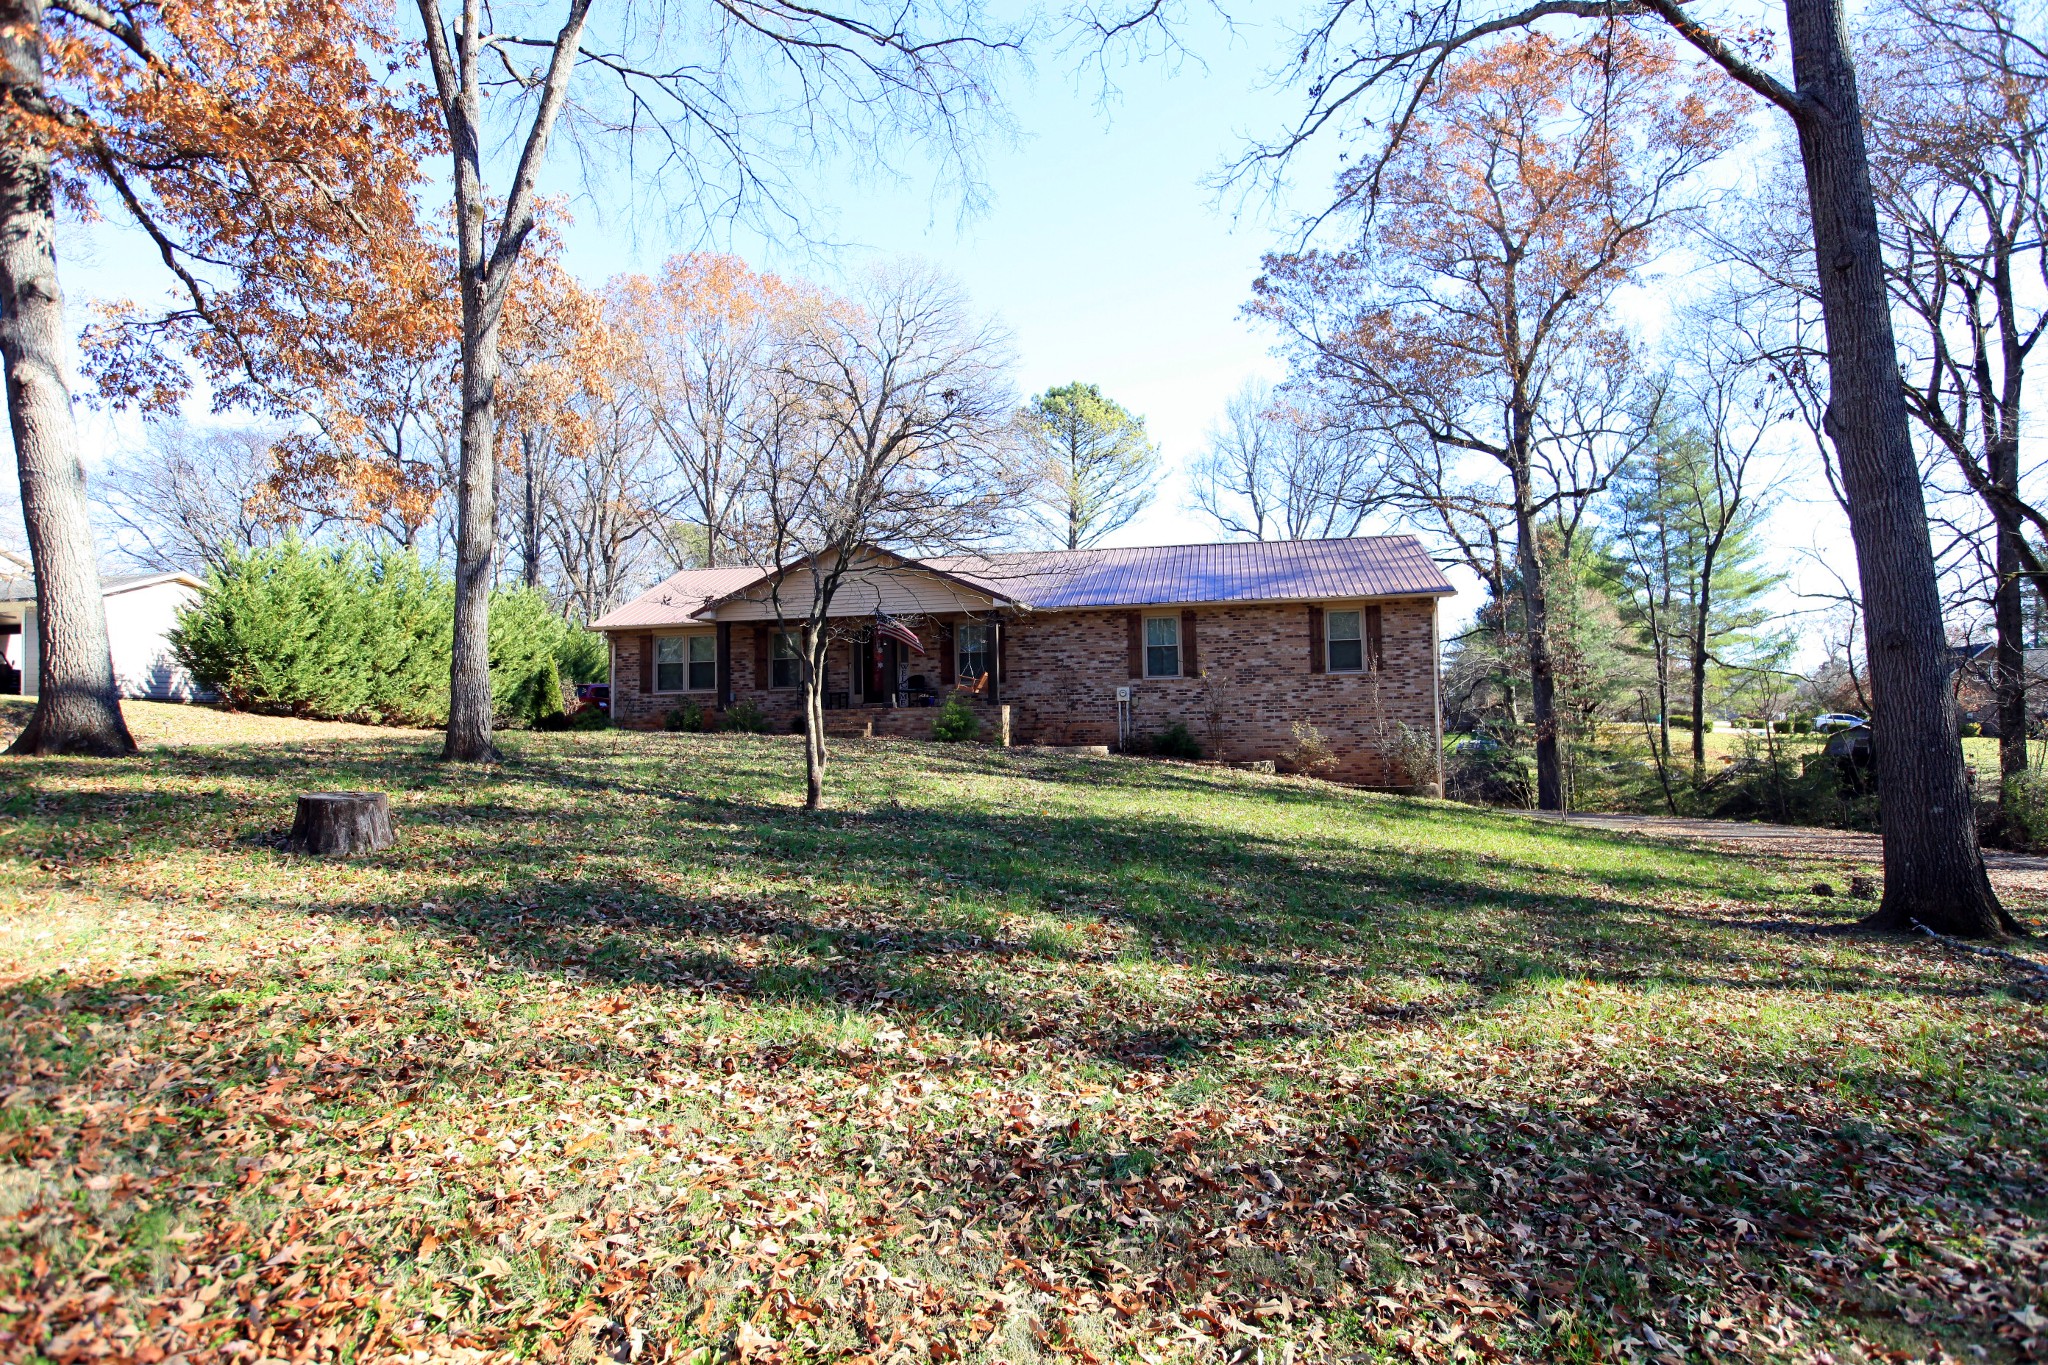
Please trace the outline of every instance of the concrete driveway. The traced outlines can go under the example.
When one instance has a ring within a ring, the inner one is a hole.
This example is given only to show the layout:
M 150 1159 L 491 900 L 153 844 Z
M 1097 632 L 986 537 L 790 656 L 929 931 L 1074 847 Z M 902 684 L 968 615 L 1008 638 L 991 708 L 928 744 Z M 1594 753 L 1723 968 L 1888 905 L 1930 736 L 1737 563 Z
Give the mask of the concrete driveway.
M 1875 868 L 1882 860 L 1879 837 L 1864 832 L 1687 817 L 1599 813 L 1550 814 L 1528 811 L 1529 818 L 1646 837 L 1704 843 L 1731 851 L 1762 852 L 1789 858 L 1830 861 L 1849 869 Z M 2020 892 L 2030 899 L 2048 896 L 2048 857 L 1986 849 L 1984 854 L 1988 870 L 2001 893 Z

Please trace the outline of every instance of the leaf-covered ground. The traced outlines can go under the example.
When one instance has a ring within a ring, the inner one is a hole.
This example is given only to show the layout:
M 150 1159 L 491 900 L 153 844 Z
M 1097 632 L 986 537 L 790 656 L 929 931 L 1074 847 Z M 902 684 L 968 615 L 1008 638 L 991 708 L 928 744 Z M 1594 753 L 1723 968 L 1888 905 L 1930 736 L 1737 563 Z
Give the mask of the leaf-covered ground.
M 1866 907 L 1804 890 L 1844 871 L 1753 852 L 1741 857 L 1221 769 L 905 743 L 842 744 L 828 815 L 797 811 L 799 749 L 787 738 L 596 734 L 507 737 L 508 762 L 487 772 L 438 766 L 426 737 L 346 729 L 239 744 L 216 715 L 203 743 L 178 743 L 182 718 L 152 720 L 160 745 L 132 761 L 0 761 L 0 1358 L 69 1361 L 361 1361 L 433 1355 L 767 1362 L 1455 1359 L 2018 1359 L 2048 1355 L 2048 1024 L 2009 966 L 1928 943 L 1814 933 Z M 290 859 L 276 849 L 296 791 L 389 790 L 402 845 L 346 864 Z

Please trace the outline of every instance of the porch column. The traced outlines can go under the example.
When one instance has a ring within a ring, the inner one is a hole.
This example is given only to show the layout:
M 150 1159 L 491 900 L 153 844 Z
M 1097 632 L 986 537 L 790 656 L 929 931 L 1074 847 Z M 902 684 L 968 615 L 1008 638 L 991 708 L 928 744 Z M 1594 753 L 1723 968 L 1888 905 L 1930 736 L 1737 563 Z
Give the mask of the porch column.
M 731 674 L 731 622 L 719 621 L 716 630 L 716 691 L 719 709 L 727 708 L 734 702 Z
M 991 647 L 989 700 L 991 704 L 1000 704 L 1004 677 L 1003 663 L 1007 634 L 1003 620 L 995 619 L 991 626 Z

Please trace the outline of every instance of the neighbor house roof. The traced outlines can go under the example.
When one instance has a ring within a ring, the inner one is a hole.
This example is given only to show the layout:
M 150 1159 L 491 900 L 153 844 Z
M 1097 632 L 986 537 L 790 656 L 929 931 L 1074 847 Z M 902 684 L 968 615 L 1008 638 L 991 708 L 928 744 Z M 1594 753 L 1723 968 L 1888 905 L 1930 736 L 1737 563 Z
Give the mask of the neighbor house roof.
M 599 617 L 590 626 L 599 630 L 683 624 L 692 620 L 708 603 L 724 597 L 761 579 L 766 571 L 754 566 L 683 570 L 637 598 Z
M 924 562 L 1041 610 L 1180 604 L 1282 601 L 1455 594 L 1454 588 L 1414 536 L 1348 538 L 1016 553 L 934 559 Z
M 1414 536 L 1383 536 L 1334 539 L 967 555 L 905 561 L 988 594 L 990 598 L 1042 610 L 1453 595 L 1454 588 Z M 591 624 L 598 630 L 689 624 L 717 603 L 763 580 L 768 571 L 752 568 L 685 571 Z
M 178 582 L 197 589 L 205 588 L 205 581 L 181 570 L 134 575 L 102 576 L 101 583 L 103 597 L 133 591 L 169 582 Z M 35 601 L 35 586 L 32 576 L 0 577 L 0 601 Z

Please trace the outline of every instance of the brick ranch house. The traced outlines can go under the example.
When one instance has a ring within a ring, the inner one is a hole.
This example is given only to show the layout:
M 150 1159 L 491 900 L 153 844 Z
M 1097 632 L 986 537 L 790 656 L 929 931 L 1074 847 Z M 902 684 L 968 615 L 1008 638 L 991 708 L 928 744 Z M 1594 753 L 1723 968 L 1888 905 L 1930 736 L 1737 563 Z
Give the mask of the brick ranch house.
M 1002 744 L 1117 745 L 1123 733 L 1141 740 L 1181 721 L 1211 757 L 1237 762 L 1276 759 L 1292 746 L 1294 722 L 1314 724 L 1337 755 L 1329 776 L 1373 787 L 1403 784 L 1380 750 L 1385 729 L 1397 720 L 1440 741 L 1438 602 L 1456 591 L 1413 536 L 911 558 L 869 550 L 851 567 L 832 603 L 833 636 L 824 686 L 828 733 L 928 737 L 936 703 L 964 691 L 982 713 L 982 735 Z M 731 706 L 751 703 L 776 730 L 790 729 L 802 713 L 793 638 L 777 629 L 772 574 L 756 568 L 685 570 L 592 624 L 610 638 L 613 718 L 623 725 L 651 727 L 688 702 L 712 719 Z M 800 616 L 812 593 L 806 566 L 784 570 L 779 587 L 788 617 Z M 876 631 L 878 614 L 912 628 L 926 655 Z

